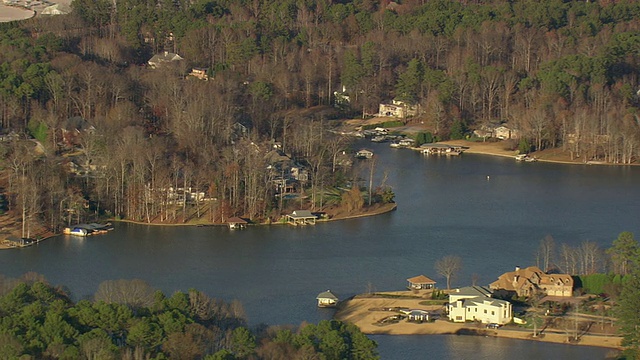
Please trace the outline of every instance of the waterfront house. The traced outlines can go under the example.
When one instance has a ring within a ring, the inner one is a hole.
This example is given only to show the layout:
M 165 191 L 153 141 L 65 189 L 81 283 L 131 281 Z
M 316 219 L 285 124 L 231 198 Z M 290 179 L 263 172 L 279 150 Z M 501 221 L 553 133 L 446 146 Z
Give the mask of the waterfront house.
M 548 274 L 544 272 L 539 268 L 535 266 L 531 266 L 523 269 L 516 267 L 514 271 L 508 272 L 503 274 L 495 281 L 489 285 L 491 289 L 500 292 L 504 296 L 512 296 L 514 295 L 526 297 L 541 293 L 552 296 L 571 297 L 573 293 L 573 278 L 567 274 Z
M 487 324 L 492 323 L 504 325 L 512 321 L 513 315 L 512 303 L 506 301 L 492 298 L 492 293 L 489 288 L 476 286 L 457 289 L 449 295 L 449 303 L 447 306 L 449 320 L 455 322 L 478 321 Z
M 409 284 L 408 288 L 411 290 L 431 290 L 435 288 L 436 281 L 433 280 L 423 275 L 419 275 L 408 279 L 406 280 L 410 283 Z
M 314 215 L 308 210 L 295 210 L 291 214 L 286 216 L 288 223 L 292 225 L 314 225 L 318 217 Z
M 318 303 L 318 307 L 335 307 L 338 303 L 339 300 L 336 295 L 335 295 L 329 290 L 328 290 L 318 294 L 317 299 Z

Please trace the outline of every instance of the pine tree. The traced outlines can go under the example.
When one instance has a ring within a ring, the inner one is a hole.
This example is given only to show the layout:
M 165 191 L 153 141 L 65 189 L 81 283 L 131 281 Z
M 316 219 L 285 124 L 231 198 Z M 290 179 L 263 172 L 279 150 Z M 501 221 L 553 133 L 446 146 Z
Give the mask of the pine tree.
M 618 320 L 619 329 L 623 336 L 622 344 L 624 348 L 625 356 L 629 359 L 640 359 L 640 270 L 638 267 L 638 260 L 636 257 L 635 265 L 632 273 L 627 282 L 624 282 L 622 291 L 617 304 L 616 313 Z

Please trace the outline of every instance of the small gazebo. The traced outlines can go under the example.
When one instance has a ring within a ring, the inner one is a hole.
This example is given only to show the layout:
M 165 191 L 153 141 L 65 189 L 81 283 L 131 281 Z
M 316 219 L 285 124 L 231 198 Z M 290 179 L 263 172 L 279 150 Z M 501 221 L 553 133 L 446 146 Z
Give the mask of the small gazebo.
M 318 307 L 335 307 L 339 301 L 336 295 L 335 295 L 329 290 L 328 290 L 318 294 L 317 299 L 318 303 Z
M 410 321 L 418 322 L 429 321 L 429 319 L 430 313 L 427 311 L 419 309 L 415 309 L 411 310 L 405 311 L 404 312 L 407 316 L 407 320 Z
M 411 290 L 431 290 L 435 288 L 436 281 L 433 280 L 423 275 L 419 275 L 408 279 L 406 280 L 410 283 L 409 284 L 408 288 Z

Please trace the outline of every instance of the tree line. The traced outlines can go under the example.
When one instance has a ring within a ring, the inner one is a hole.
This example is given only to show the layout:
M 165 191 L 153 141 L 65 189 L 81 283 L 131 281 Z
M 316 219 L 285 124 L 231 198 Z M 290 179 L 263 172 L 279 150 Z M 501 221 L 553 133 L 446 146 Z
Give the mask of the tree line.
M 242 308 L 238 302 L 228 303 L 210 297 L 196 290 L 174 293 L 169 297 L 140 280 L 119 280 L 102 282 L 92 300 L 73 301 L 63 287 L 50 285 L 39 274 L 29 273 L 18 279 L 0 278 L 0 358 L 5 359 L 114 359 L 132 360 L 155 359 L 196 359 L 219 360 L 252 359 L 306 359 L 315 358 L 338 359 L 378 359 L 375 342 L 367 338 L 356 326 L 335 321 L 323 321 L 317 324 L 304 324 L 299 327 L 261 325 L 251 330 L 246 324 Z
M 340 156 L 349 147 L 345 140 L 328 131 L 336 118 L 375 113 L 379 103 L 393 99 L 421 105 L 418 117 L 401 120 L 426 122 L 435 138 L 461 137 L 468 130 L 503 122 L 518 130 L 535 150 L 559 147 L 582 159 L 624 163 L 634 162 L 638 152 L 637 89 L 638 19 L 640 4 L 626 2 L 552 1 L 543 5 L 534 1 L 467 3 L 446 0 L 389 2 L 358 1 L 254 1 L 76 0 L 71 14 L 2 25 L 0 44 L 0 122 L 4 132 L 12 131 L 37 139 L 42 147 L 34 157 L 31 142 L 3 143 L 9 205 L 21 213 L 28 231 L 31 221 L 43 220 L 52 228 L 99 213 L 135 220 L 176 222 L 204 216 L 211 222 L 222 222 L 232 215 L 265 220 L 275 218 L 288 208 L 302 205 L 276 197 L 283 172 L 264 156 L 276 147 L 308 173 L 295 189 L 308 207 L 317 211 L 330 203 L 358 208 L 372 199 L 388 198 L 388 188 L 364 190 L 359 172 Z M 153 70 L 144 66 L 152 54 L 175 51 L 185 60 Z M 80 117 L 92 126 L 69 143 L 64 131 L 72 117 Z M 175 201 L 168 189 L 191 189 L 197 198 L 216 199 L 210 203 Z M 210 81 L 185 78 L 193 66 L 209 68 Z M 349 98 L 347 107 L 333 108 L 336 90 Z M 68 175 L 72 166 L 87 169 L 82 177 Z M 346 196 L 351 186 L 363 191 Z
M 573 246 L 563 243 L 558 246 L 552 236 L 548 235 L 541 239 L 538 248 L 535 253 L 535 264 L 544 271 L 554 271 L 574 275 L 587 275 L 607 273 L 624 276 L 631 273 L 631 265 L 638 250 L 638 243 L 633 233 L 626 231 L 621 233 L 612 242 L 611 248 L 603 249 L 594 241 L 585 240 L 577 246 Z

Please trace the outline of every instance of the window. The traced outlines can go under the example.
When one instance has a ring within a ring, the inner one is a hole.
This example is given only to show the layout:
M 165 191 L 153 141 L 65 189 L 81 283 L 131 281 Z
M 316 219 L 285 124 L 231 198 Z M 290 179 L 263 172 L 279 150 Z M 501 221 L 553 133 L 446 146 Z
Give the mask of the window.
M 462 316 L 456 316 L 456 320 L 461 321 L 462 320 Z
M 487 310 L 485 308 L 484 313 L 487 314 Z
M 491 315 L 495 315 L 495 311 L 491 311 Z

